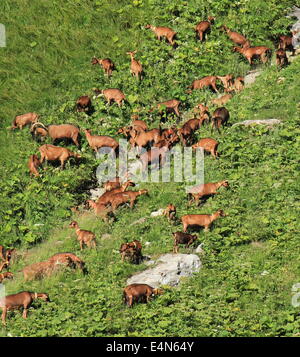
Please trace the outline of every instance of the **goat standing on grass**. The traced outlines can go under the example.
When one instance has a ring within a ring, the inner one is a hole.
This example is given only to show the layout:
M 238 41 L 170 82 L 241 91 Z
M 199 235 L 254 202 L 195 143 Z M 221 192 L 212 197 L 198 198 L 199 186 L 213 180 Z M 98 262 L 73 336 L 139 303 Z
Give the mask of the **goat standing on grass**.
M 132 307 L 133 303 L 144 302 L 148 303 L 150 300 L 151 296 L 162 294 L 163 292 L 162 290 L 157 288 L 153 288 L 150 286 L 146 284 L 132 284 L 123 289 L 123 296 L 124 302 L 128 307 Z
M 79 240 L 80 245 L 80 249 L 83 250 L 83 245 L 87 245 L 88 248 L 93 247 L 95 250 L 96 248 L 96 237 L 94 233 L 90 231 L 80 229 L 78 224 L 76 221 L 72 221 L 69 225 L 70 228 L 75 228 L 75 230 L 77 237 L 78 242 Z
M 206 214 L 191 214 L 180 217 L 183 225 L 183 232 L 187 232 L 188 227 L 204 227 L 204 232 L 209 231 L 209 229 L 212 224 L 217 218 L 226 216 L 223 210 L 219 210 L 214 213 L 210 215 Z
M 126 53 L 129 55 L 130 55 L 131 59 L 130 71 L 132 75 L 136 77 L 139 80 L 143 79 L 142 78 L 143 69 L 141 63 L 134 58 L 135 55 L 137 51 L 130 51 Z
M 156 27 L 149 24 L 145 26 L 145 29 L 151 29 L 156 35 L 158 40 L 160 41 L 162 37 L 165 37 L 169 43 L 173 46 L 175 45 L 174 37 L 176 36 L 176 32 L 171 29 L 172 28 L 166 27 Z

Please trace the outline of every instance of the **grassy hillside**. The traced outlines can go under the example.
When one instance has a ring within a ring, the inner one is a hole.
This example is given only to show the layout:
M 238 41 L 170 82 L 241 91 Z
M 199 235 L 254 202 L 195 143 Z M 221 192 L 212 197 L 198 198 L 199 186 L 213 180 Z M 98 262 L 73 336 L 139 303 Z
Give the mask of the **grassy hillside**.
M 299 158 L 299 101 L 300 63 L 298 58 L 287 68 L 279 72 L 274 65 L 261 66 L 264 71 L 255 84 L 234 97 L 226 106 L 230 111 L 232 123 L 247 119 L 279 118 L 284 123 L 275 129 L 230 127 L 213 137 L 220 142 L 220 160 L 205 158 L 205 182 L 229 179 L 230 186 L 200 208 L 188 207 L 183 183 L 140 184 L 149 189 L 150 197 L 141 197 L 132 212 L 125 207 L 118 210 L 116 222 L 110 225 L 104 223 L 88 212 L 73 216 L 68 208 L 88 198 L 88 189 L 96 185 L 95 171 L 98 163 L 83 137 L 81 150 L 84 160 L 76 166 L 73 162 L 62 172 L 51 166 L 37 179 L 30 179 L 26 167 L 27 156 L 37 151 L 39 145 L 33 141 L 27 129 L 13 132 L 5 130 L 16 114 L 31 111 L 39 112 L 44 123 L 75 123 L 82 128 L 91 127 L 94 132 L 116 136 L 117 128 L 130 122 L 130 115 L 140 109 L 150 127 L 157 127 L 158 116 L 146 114 L 154 103 L 172 98 L 183 100 L 186 117 L 196 103 L 207 101 L 216 96 L 209 91 L 196 91 L 187 96 L 186 88 L 194 79 L 211 74 L 222 75 L 229 73 L 244 75 L 250 68 L 247 62 L 232 50 L 232 44 L 218 27 L 224 23 L 247 36 L 254 45 L 266 44 L 274 48 L 271 38 L 287 31 L 287 27 L 292 21 L 283 15 L 295 1 L 269 1 L 268 5 L 260 1 L 192 1 L 186 2 L 160 1 L 90 1 L 83 5 L 79 2 L 67 1 L 57 11 L 58 1 L 3 1 L 0 5 L 2 16 L 0 21 L 7 26 L 7 48 L 1 50 L 0 66 L 1 96 L 4 104 L 0 107 L 2 122 L 0 141 L 2 175 L 0 195 L 1 205 L 1 245 L 18 247 L 24 257 L 11 268 L 16 274 L 15 280 L 6 284 L 7 293 L 14 293 L 21 290 L 44 291 L 49 292 L 52 302 L 48 304 L 36 303 L 25 322 L 17 312 L 9 318 L 7 329 L 0 329 L 0 335 L 27 336 L 258 336 L 297 335 L 300 331 L 299 309 L 291 305 L 291 287 L 299 280 Z M 172 250 L 172 231 L 181 230 L 181 224 L 171 225 L 163 217 L 149 218 L 151 211 L 164 207 L 171 202 L 176 205 L 179 217 L 187 213 L 210 213 L 221 207 L 229 215 L 216 222 L 211 232 L 199 234 L 199 241 L 204 243 L 203 269 L 176 289 L 165 286 L 165 293 L 147 305 L 139 305 L 130 310 L 122 304 L 121 295 L 127 277 L 145 267 L 121 263 L 118 248 L 122 242 L 136 239 L 152 243 L 143 250 L 145 255 L 155 256 Z M 25 265 L 48 258 L 52 253 L 72 251 L 86 261 L 89 273 L 85 278 L 79 273 L 69 272 L 40 281 L 25 283 L 19 271 Z M 104 88 L 115 87 L 124 90 L 129 102 L 123 109 L 113 106 L 108 108 L 100 97 L 94 103 L 96 111 L 91 117 L 73 111 L 76 98 L 83 94 L 92 94 L 92 87 Z M 67 226 L 72 217 L 83 227 L 97 233 L 99 250 L 80 252 L 74 233 Z M 143 28 L 146 23 L 170 26 L 178 32 L 176 51 L 165 43 L 156 41 L 153 33 Z M 198 43 L 193 30 L 196 23 L 211 14 L 216 16 L 216 22 L 206 42 Z M 128 50 L 138 49 L 137 56 L 145 67 L 146 79 L 139 84 L 130 76 Z M 91 67 L 90 60 L 93 55 L 112 58 L 118 69 L 108 81 L 99 67 Z M 212 135 L 208 127 L 198 131 L 198 138 Z M 130 225 L 142 217 L 147 217 L 145 223 Z M 16 13 L 24 13 L 21 20 Z

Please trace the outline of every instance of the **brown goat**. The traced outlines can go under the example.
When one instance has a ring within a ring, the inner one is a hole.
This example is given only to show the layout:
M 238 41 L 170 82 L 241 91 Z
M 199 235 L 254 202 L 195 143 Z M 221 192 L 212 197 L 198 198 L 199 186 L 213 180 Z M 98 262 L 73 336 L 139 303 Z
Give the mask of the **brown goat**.
M 33 280 L 37 279 L 41 279 L 47 276 L 50 276 L 57 268 L 50 261 L 46 260 L 47 261 L 44 261 L 32 264 L 22 269 L 24 276 L 25 281 Z
M 206 21 L 202 21 L 196 25 L 195 30 L 197 34 L 200 41 L 203 41 L 206 34 L 211 30 L 211 26 L 214 22 L 215 17 L 208 17 L 208 20 Z
M 113 213 L 121 204 L 123 204 L 129 201 L 130 203 L 130 208 L 132 209 L 136 200 L 138 196 L 140 196 L 144 194 L 148 194 L 148 190 L 142 189 L 143 190 L 135 191 L 127 191 L 114 194 L 112 197 L 111 204 Z
M 78 154 L 70 151 L 69 149 L 52 145 L 50 144 L 44 144 L 46 145 L 42 145 L 39 149 L 41 156 L 41 161 L 40 159 L 41 164 L 45 161 L 43 160 L 50 161 L 55 161 L 59 160 L 61 164 L 61 169 L 64 169 L 65 162 L 71 157 L 77 158 L 78 160 L 82 156 Z
M 142 78 L 143 69 L 141 63 L 134 58 L 135 55 L 137 51 L 130 51 L 126 53 L 129 55 L 130 55 L 131 59 L 130 71 L 132 75 L 136 77 L 137 79 L 141 80 Z
M 293 36 L 285 35 L 281 35 L 279 38 L 279 42 L 278 49 L 288 50 L 292 51 L 292 55 L 295 55 L 295 51 L 296 51 L 294 47 L 293 46 L 292 42 Z
M 88 248 L 92 247 L 96 249 L 96 237 L 94 233 L 90 231 L 80 229 L 78 224 L 76 221 L 72 221 L 69 225 L 70 228 L 75 228 L 75 230 L 77 237 L 78 242 L 79 240 L 80 245 L 80 249 L 83 250 L 83 246 L 86 245 L 87 245 Z
M 167 113 L 173 113 L 178 117 L 180 117 L 179 107 L 181 104 L 181 102 L 175 99 L 170 99 L 172 100 L 165 101 L 157 104 L 157 107 L 161 113 L 164 109 L 165 108 Z
M 175 43 L 174 38 L 176 34 L 177 33 L 170 28 L 168 27 L 157 27 L 150 25 L 146 25 L 145 28 L 147 29 L 151 29 L 156 35 L 158 40 L 161 40 L 162 37 L 165 37 L 169 43 L 170 43 L 173 47 Z
M 224 87 L 224 89 L 226 89 L 230 87 L 233 83 L 233 75 L 229 74 L 225 76 L 217 76 L 217 80 L 218 78 L 222 83 Z
M 139 158 L 142 164 L 142 170 L 146 170 L 149 164 L 151 164 L 149 165 L 155 164 L 161 167 L 164 164 L 165 160 L 166 153 L 169 149 L 169 145 L 165 146 L 159 147 L 158 146 L 154 147 L 140 155 L 140 157 Z M 156 145 L 158 144 L 157 142 Z
M 116 152 L 119 146 L 119 144 L 116 140 L 109 136 L 95 135 L 91 135 L 91 130 L 87 129 L 83 131 L 85 134 L 90 147 L 96 152 L 97 152 L 99 148 L 106 147 L 112 148 L 115 152 Z
M 243 46 L 245 48 L 250 47 L 250 42 L 242 35 L 236 32 L 230 30 L 229 28 L 224 25 L 221 27 L 225 30 L 229 37 L 235 44 Z
M 147 131 L 138 130 L 132 129 L 130 132 L 131 140 L 131 146 L 134 147 L 134 146 L 143 147 L 151 146 L 153 143 L 157 143 L 162 139 L 161 134 L 162 133 L 160 129 L 155 129 L 154 129 Z
M 87 269 L 85 267 L 85 262 L 83 261 L 73 253 L 67 253 L 58 253 L 49 258 L 48 261 L 54 266 L 58 265 L 62 265 L 73 268 L 74 269 L 79 269 L 85 274 L 87 273 Z
M 178 134 L 183 144 L 183 145 L 187 145 L 188 141 L 190 141 L 192 136 L 194 132 L 195 131 L 199 129 L 203 123 L 204 119 L 203 120 L 194 118 L 187 121 L 182 127 L 183 128 L 178 129 Z
M 109 77 L 112 75 L 112 72 L 115 68 L 115 66 L 113 62 L 108 58 L 103 59 L 99 59 L 95 57 L 93 57 L 91 63 L 94 65 L 98 64 L 101 65 L 106 75 Z
M 232 94 L 226 94 L 218 98 L 212 100 L 211 102 L 215 105 L 223 105 L 227 103 L 232 97 Z
M 86 201 L 89 206 L 94 209 L 95 215 L 99 217 L 105 221 L 105 222 L 109 222 L 108 215 L 111 211 L 111 209 L 106 207 L 106 204 L 100 203 L 102 202 L 97 203 L 91 200 L 88 200 Z
M 0 283 L 4 282 L 3 281 L 3 280 L 8 279 L 13 279 L 14 274 L 10 272 L 6 272 L 4 273 L 0 273 Z
M 276 52 L 276 65 L 281 68 L 288 65 L 288 59 L 286 53 L 286 51 L 282 49 L 278 49 Z
M 122 105 L 126 98 L 124 94 L 121 90 L 114 88 L 107 88 L 109 89 L 102 90 L 96 89 L 95 91 L 96 95 L 103 95 L 107 101 L 109 106 L 112 102 L 116 102 L 120 108 L 121 104 Z
M 92 103 L 90 97 L 88 96 L 82 96 L 78 98 L 76 102 L 76 108 L 78 112 L 88 112 L 90 111 L 92 107 Z
M 217 153 L 217 148 L 219 144 L 217 141 L 211 138 L 203 138 L 197 143 L 192 146 L 193 149 L 197 149 L 197 148 L 201 147 L 205 150 L 204 151 L 211 153 L 211 155 L 215 158 L 217 158 L 219 155 L 218 151 Z
M 124 303 L 128 305 L 128 307 L 132 307 L 133 303 L 144 302 L 148 303 L 150 300 L 151 296 L 162 294 L 164 292 L 160 289 L 154 288 L 146 284 L 132 284 L 123 289 L 123 295 Z
M 139 264 L 143 257 L 142 254 L 142 246 L 140 242 L 141 241 L 135 240 L 134 241 L 127 243 L 123 243 L 120 248 L 119 251 L 120 252 L 122 261 L 127 260 L 128 260 L 133 263 L 138 264 Z
M 186 232 L 189 227 L 197 226 L 198 227 L 204 227 L 204 231 L 208 231 L 210 227 L 215 220 L 220 217 L 224 217 L 225 215 L 224 211 L 223 210 L 219 210 L 214 213 L 210 215 L 206 214 L 191 214 L 180 217 L 183 225 L 183 231 Z
M 237 77 L 234 81 L 233 85 L 230 87 L 226 89 L 225 88 L 225 92 L 231 92 L 233 91 L 238 92 L 242 90 L 243 90 L 244 86 L 244 77 L 238 76 L 240 77 Z
M 112 180 L 108 180 L 108 181 L 104 183 L 103 188 L 104 186 L 105 191 L 110 191 L 116 188 L 120 188 L 121 186 L 121 184 L 120 177 L 114 177 L 116 178 Z
M 6 321 L 7 311 L 24 308 L 23 309 L 23 318 L 26 319 L 27 317 L 29 307 L 32 305 L 33 301 L 37 299 L 42 299 L 43 301 L 50 302 L 48 294 L 42 293 L 36 293 L 25 291 L 22 292 L 16 294 L 10 295 L 9 295 L 5 297 L 0 300 L 0 306 L 2 309 L 2 322 L 4 326 L 6 325 Z
M 38 167 L 42 164 L 41 163 L 37 155 L 33 154 L 34 155 L 30 155 L 28 162 L 28 166 L 30 173 L 30 175 L 34 175 L 36 177 L 40 176 L 38 171 Z
M 214 91 L 219 93 L 219 92 L 216 86 L 217 76 L 208 76 L 204 77 L 202 79 L 194 80 L 191 86 L 188 87 L 191 89 L 186 92 L 191 93 L 193 89 L 194 90 L 198 89 L 202 89 L 206 87 L 211 87 Z
M 48 135 L 53 141 L 54 144 L 56 140 L 61 139 L 69 139 L 73 141 L 76 146 L 79 146 L 78 137 L 80 134 L 80 129 L 75 126 L 71 124 L 49 125 L 47 127 L 43 124 L 39 122 L 37 122 L 32 125 L 30 130 L 33 136 L 37 136 L 39 135 L 43 137 L 47 136 Z
M 218 193 L 217 190 L 221 187 L 229 187 L 229 184 L 227 180 L 219 181 L 220 182 L 202 184 L 195 186 L 190 190 L 193 191 L 188 194 L 191 195 L 197 204 L 202 198 L 208 197 L 214 195 Z
M 133 186 L 135 186 L 134 182 L 130 180 L 128 180 L 120 185 L 119 187 L 116 187 L 110 190 L 105 192 L 97 199 L 96 204 L 102 204 L 106 205 L 111 202 L 111 199 L 114 194 L 126 191 L 128 187 Z
M 176 208 L 173 204 L 169 204 L 165 210 L 164 211 L 163 215 L 167 217 L 169 221 L 174 221 L 176 218 Z
M 255 57 L 259 57 L 263 64 L 264 63 L 265 64 L 268 60 L 268 55 L 269 57 L 271 53 L 271 49 L 265 46 L 259 46 L 255 47 L 248 47 L 246 48 L 234 47 L 234 51 L 237 52 L 241 53 L 248 61 L 251 66 Z
M 185 248 L 189 248 L 190 244 L 191 245 L 198 239 L 197 235 L 192 235 L 187 233 L 179 232 L 175 232 L 173 233 L 172 233 L 174 240 L 173 253 L 178 253 L 179 248 L 179 244 L 185 244 Z
M 30 124 L 34 123 L 38 121 L 39 115 L 35 113 L 27 113 L 22 115 L 16 116 L 12 123 L 12 126 L 8 129 L 17 129 L 15 128 L 23 129 L 24 126 Z
M 212 128 L 216 128 L 220 133 L 220 127 L 222 126 L 226 126 L 228 123 L 230 116 L 229 111 L 224 107 L 219 107 L 221 108 L 217 108 L 213 113 L 212 118 Z

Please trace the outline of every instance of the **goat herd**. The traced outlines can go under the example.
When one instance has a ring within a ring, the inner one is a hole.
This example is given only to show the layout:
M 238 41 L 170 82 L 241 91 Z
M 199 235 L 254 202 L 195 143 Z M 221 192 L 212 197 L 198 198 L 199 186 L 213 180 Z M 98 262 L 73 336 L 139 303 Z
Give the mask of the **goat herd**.
M 132 115 L 132 121 L 131 125 L 118 129 L 118 133 L 126 137 L 132 148 L 136 147 L 138 151 L 142 148 L 149 150 L 140 155 L 143 170 L 147 170 L 149 165 L 158 160 L 161 165 L 164 161 L 164 156 L 167 150 L 180 141 L 184 146 L 191 145 L 193 149 L 202 148 L 215 158 L 219 157 L 217 150 L 218 142 L 211 138 L 204 138 L 193 144 L 194 139 L 193 134 L 203 125 L 211 122 L 211 128 L 219 131 L 222 126 L 227 125 L 230 116 L 228 110 L 223 105 L 233 97 L 231 93 L 241 91 L 244 86 L 244 77 L 238 77 L 234 79 L 233 75 L 229 74 L 224 76 L 208 76 L 194 81 L 186 93 L 190 93 L 194 90 L 208 87 L 218 93 L 217 80 L 221 81 L 226 94 L 212 101 L 213 105 L 220 106 L 210 115 L 208 106 L 201 104 L 196 105 L 193 111 L 193 118 L 184 123 L 181 128 L 172 127 L 164 129 L 160 127 L 149 130 L 146 122 L 139 119 L 138 115 Z M 148 190 L 131 191 L 127 188 L 136 184 L 127 177 L 125 183 L 118 177 L 104 184 L 105 193 L 95 201 L 88 199 L 87 204 L 94 209 L 96 215 L 107 221 L 109 214 L 113 214 L 120 205 L 129 202 L 132 209 L 138 196 L 148 194 Z M 53 143 L 57 140 L 66 139 L 70 140 L 79 148 L 80 128 L 70 124 L 50 125 L 46 126 L 38 120 L 40 116 L 34 112 L 16 116 L 10 129 L 22 129 L 26 125 L 31 124 L 30 131 L 33 137 L 39 140 L 43 140 L 48 136 L 52 139 Z M 64 267 L 78 268 L 87 273 L 84 262 L 73 253 L 58 253 L 46 260 L 26 267 L 22 270 L 25 281 L 48 276 Z M 189 214 L 181 217 L 183 232 L 173 232 L 174 243 L 173 252 L 178 253 L 179 245 L 184 243 L 187 248 L 193 244 L 198 236 L 186 233 L 189 228 L 204 227 L 205 231 L 209 229 L 214 220 L 225 215 L 222 209 L 210 215 L 204 214 Z M 80 160 L 81 155 L 73 152 L 66 148 L 47 144 L 39 147 L 40 158 L 34 154 L 29 157 L 28 164 L 30 174 L 36 177 L 40 175 L 38 170 L 44 161 L 59 161 L 62 170 L 70 156 Z M 236 45 L 233 50 L 243 55 L 252 65 L 254 58 L 258 58 L 265 64 L 271 53 L 271 49 L 265 46 L 251 47 L 250 42 L 241 34 L 232 31 L 224 24 L 222 28 Z M 44 293 L 24 292 L 8 296 L 0 300 L 0 306 L 2 310 L 2 323 L 6 325 L 6 316 L 8 310 L 23 308 L 23 317 L 26 318 L 28 309 L 34 300 L 39 298 L 45 301 L 49 301 L 49 296 Z M 161 289 L 155 289 L 145 284 L 132 284 L 123 289 L 124 301 L 128 306 L 132 306 L 134 302 L 148 302 L 151 296 L 162 293 Z M 190 197 L 198 204 L 210 196 L 215 195 L 220 187 L 229 187 L 228 181 L 224 180 L 219 182 L 202 184 L 194 187 Z M 103 147 L 109 147 L 118 154 L 119 144 L 113 137 L 101 135 L 92 135 L 91 130 L 85 129 L 84 133 L 89 146 L 96 152 Z M 122 261 L 126 260 L 138 264 L 142 259 L 142 246 L 138 239 L 121 245 L 120 250 Z M 13 274 L 7 271 L 1 274 L 3 269 L 8 270 L 16 255 L 16 249 L 6 249 L 0 245 L 0 283 L 5 279 L 13 279 Z M 68 227 L 75 229 L 81 250 L 86 246 L 90 248 L 96 248 L 96 235 L 92 232 L 81 229 L 76 221 L 72 221 Z M 291 49 L 294 55 L 292 44 L 292 36 L 279 36 L 279 48 L 276 52 L 276 64 L 281 68 L 288 63 L 286 50 Z M 103 95 L 109 104 L 115 102 L 121 107 L 126 99 L 121 90 L 113 88 L 103 90 L 95 90 L 96 96 Z M 165 38 L 172 46 L 176 46 L 175 38 L 176 32 L 167 27 L 157 27 L 146 24 L 145 29 L 151 29 L 156 35 L 158 40 Z M 158 103 L 155 109 L 161 112 L 171 113 L 180 118 L 179 106 L 181 102 L 175 99 Z M 201 21 L 195 28 L 196 34 L 200 41 L 204 41 L 214 22 L 214 17 L 209 17 L 207 21 Z M 143 69 L 141 63 L 134 58 L 136 51 L 127 52 L 131 59 L 130 73 L 140 81 L 143 77 Z M 93 58 L 91 63 L 101 65 L 107 77 L 111 76 L 115 66 L 109 58 L 103 59 Z M 90 96 L 81 96 L 76 103 L 76 111 L 90 113 L 92 106 Z M 176 207 L 170 203 L 163 213 L 171 221 L 176 220 Z M 71 210 L 77 211 L 77 207 Z

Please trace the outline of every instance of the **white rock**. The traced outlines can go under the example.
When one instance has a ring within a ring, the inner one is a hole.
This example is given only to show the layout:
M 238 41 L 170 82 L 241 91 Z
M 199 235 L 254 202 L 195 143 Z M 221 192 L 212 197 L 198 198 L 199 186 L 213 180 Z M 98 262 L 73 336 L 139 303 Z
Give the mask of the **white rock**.
M 198 256 L 194 254 L 165 254 L 158 258 L 156 262 L 157 265 L 133 276 L 127 280 L 127 284 L 140 283 L 147 284 L 155 288 L 161 285 L 166 285 L 175 286 L 179 284 L 181 277 L 189 277 L 194 273 L 199 271 L 202 265 L 200 260 Z
M 255 125 L 267 125 L 270 127 L 274 126 L 272 125 L 277 125 L 281 123 L 282 123 L 282 121 L 278 119 L 269 119 L 261 120 L 257 119 L 259 120 L 248 120 L 236 123 L 232 125 L 232 127 L 240 125 L 248 126 Z
M 165 210 L 162 208 L 157 211 L 151 212 L 150 216 L 152 217 L 161 216 L 162 216 Z

